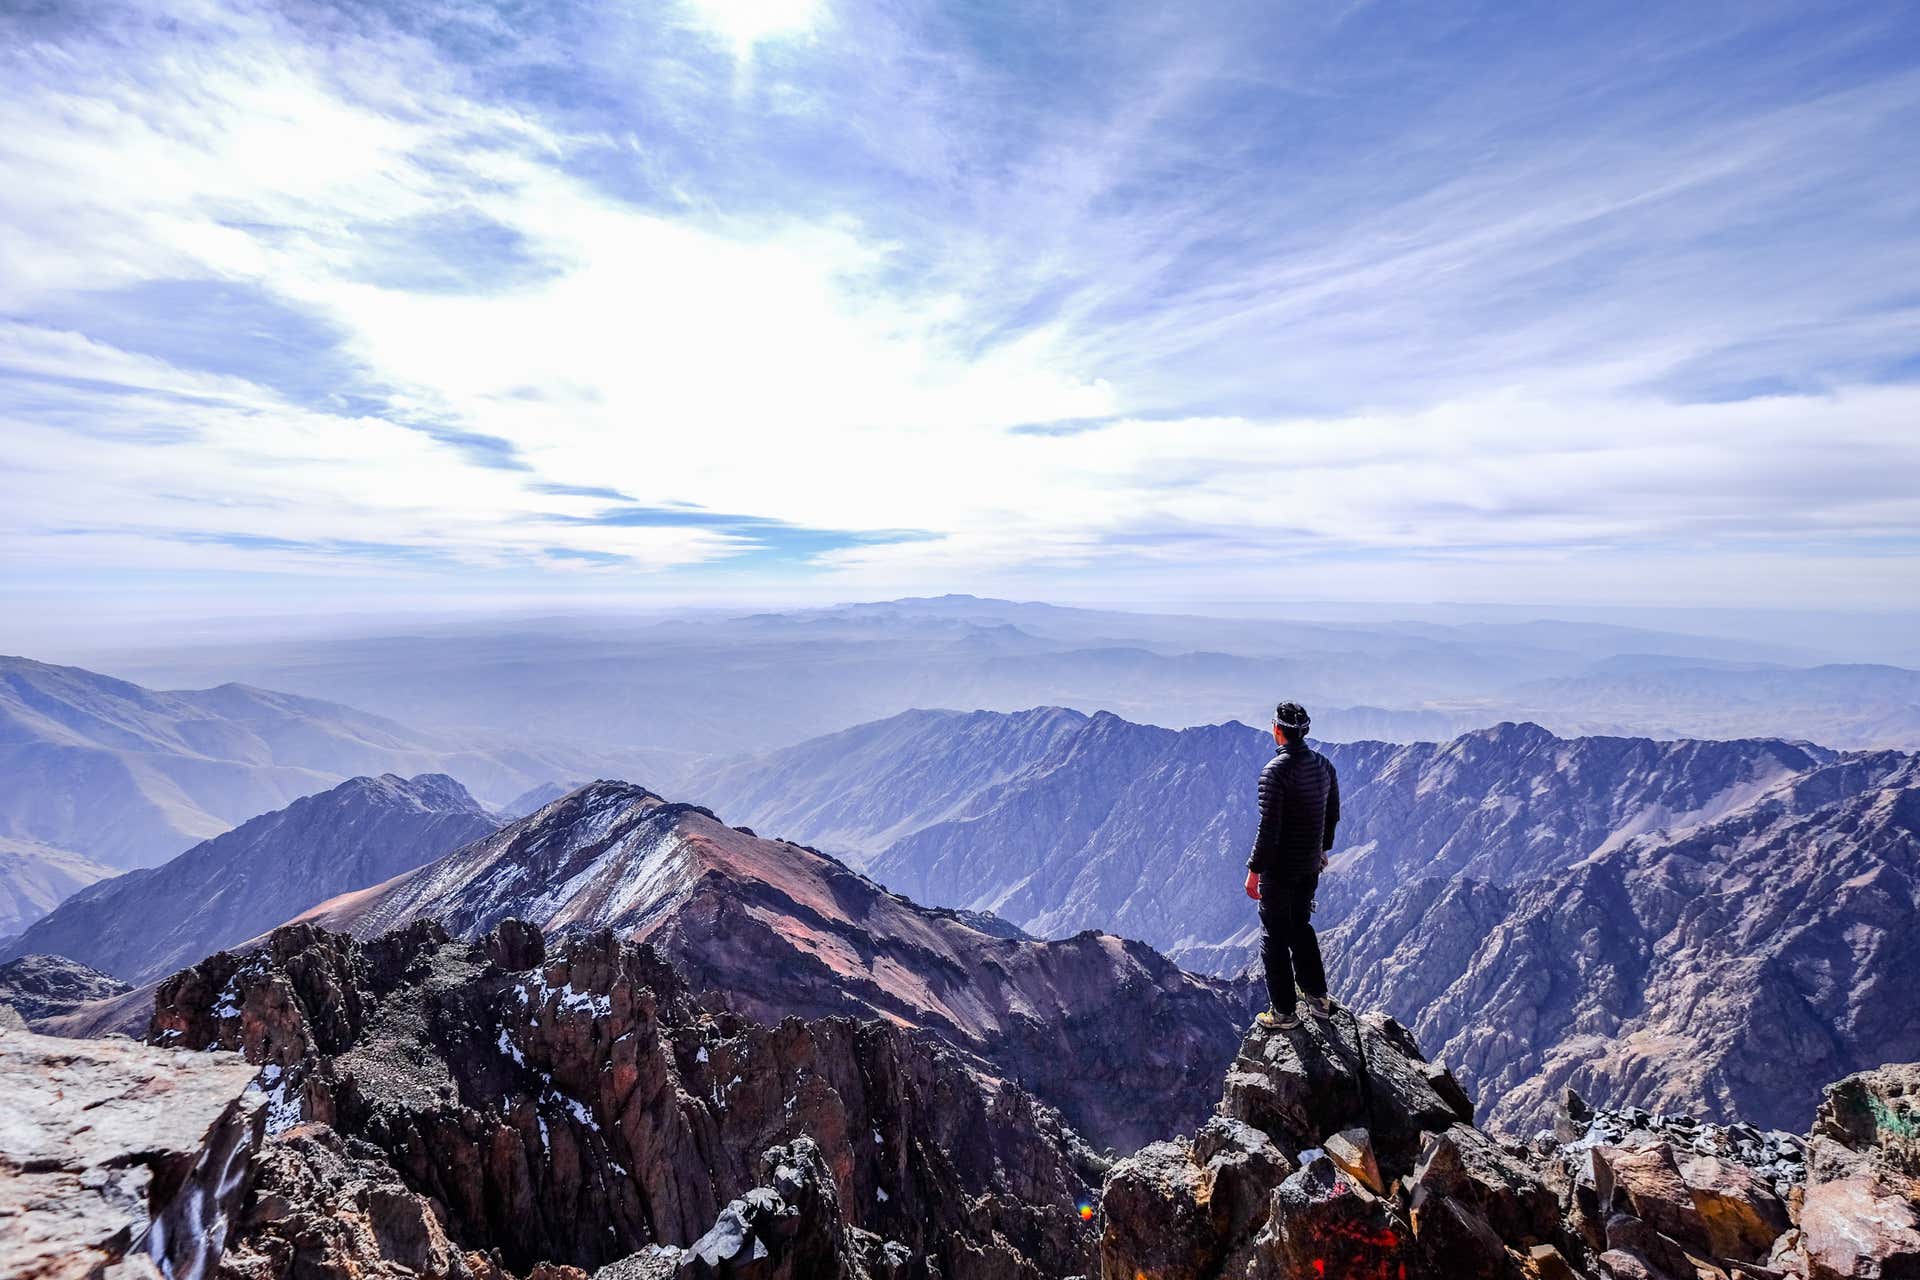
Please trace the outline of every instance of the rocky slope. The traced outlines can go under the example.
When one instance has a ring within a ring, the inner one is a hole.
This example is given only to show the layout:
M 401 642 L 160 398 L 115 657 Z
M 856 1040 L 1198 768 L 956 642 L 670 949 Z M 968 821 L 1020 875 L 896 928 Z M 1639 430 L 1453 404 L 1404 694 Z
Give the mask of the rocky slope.
M 476 943 L 456 942 L 428 921 L 364 943 L 303 924 L 279 930 L 252 956 L 218 955 L 162 984 L 151 1037 L 165 1047 L 237 1049 L 259 1068 L 271 1137 L 221 1274 L 254 1278 L 366 1274 L 484 1277 L 538 1276 L 696 1276 L 1030 1278 L 1084 1274 L 1093 1237 L 1081 1214 L 1102 1166 L 1051 1111 L 1015 1086 L 981 1075 L 951 1053 L 884 1021 L 786 1019 L 775 1027 L 701 1008 L 657 952 L 597 931 L 549 948 L 539 929 L 507 919 Z
M 392 775 L 357 778 L 249 821 L 154 868 L 129 872 L 72 897 L 0 951 L 0 959 L 36 951 L 68 956 L 136 984 L 154 980 L 219 949 L 250 938 L 340 892 L 382 881 L 494 830 L 497 823 L 459 783 L 444 775 L 424 774 L 409 780 Z
M 191 691 L 159 692 L 89 671 L 0 656 L 0 838 L 37 842 L 117 869 L 150 866 L 239 823 L 356 775 L 451 773 L 489 801 L 501 802 L 546 779 L 594 771 L 598 765 L 575 751 L 516 744 L 497 748 L 424 733 L 345 706 L 236 684 Z
M 128 984 L 62 956 L 27 954 L 0 965 L 0 1005 L 9 1005 L 25 1020 L 32 1022 L 65 1014 L 86 1002 L 107 1000 L 129 991 Z
M 704 809 L 669 802 L 631 784 L 600 781 L 491 836 L 374 888 L 343 896 L 309 912 L 309 920 L 367 937 L 420 919 L 436 919 L 457 936 L 478 937 L 506 917 L 524 918 L 550 931 L 608 928 L 657 945 L 698 988 L 720 992 L 740 1013 L 771 1022 L 788 1015 L 876 1017 L 940 1036 L 1057 1106 L 1079 1130 L 1101 1144 L 1126 1150 L 1203 1114 L 1251 1004 L 1250 986 L 1188 975 L 1143 944 L 1090 932 L 1057 942 L 1035 942 L 961 913 L 922 908 L 811 849 L 730 828 Z
M 778 752 L 714 775 L 699 795 L 758 828 L 854 854 L 879 881 L 922 902 L 993 910 L 1042 937 L 1101 927 L 1141 938 L 1192 969 L 1236 973 L 1251 956 L 1258 924 L 1235 888 L 1256 821 L 1254 781 L 1273 747 L 1267 734 L 1235 724 L 1175 731 L 1043 707 L 1018 714 L 915 712 Z M 1636 833 L 1696 825 L 1748 803 L 1772 785 L 1834 759 L 1832 751 L 1775 741 L 1667 742 L 1627 738 L 1560 739 L 1532 724 L 1503 724 L 1442 743 L 1321 745 L 1341 771 L 1344 816 L 1336 865 L 1322 888 L 1323 920 L 1335 921 L 1409 878 L 1464 875 L 1502 884 L 1559 871 Z
M 34 841 L 0 836 L 0 943 L 18 934 L 77 890 L 116 874 L 115 870 L 79 855 Z
M 1817 1083 L 1891 1059 L 1920 1058 L 1920 1022 L 1912 1014 L 1920 965 L 1920 761 L 1894 753 L 1843 757 L 1790 779 L 1742 810 L 1685 832 L 1635 837 L 1557 875 L 1505 886 L 1468 879 L 1405 882 L 1385 906 L 1336 929 L 1325 939 L 1335 988 L 1357 1003 L 1413 1010 L 1415 1031 L 1460 1067 L 1463 1078 L 1496 1097 L 1492 1119 L 1521 1130 L 1547 1116 L 1566 1086 L 1616 1102 L 1799 1129 L 1818 1103 Z
M 1154 1144 L 1112 1168 L 1102 1190 L 1100 1274 L 1107 1279 L 1278 1280 L 1323 1276 L 1411 1280 L 1759 1280 L 1899 1277 L 1920 1274 L 1920 1193 L 1913 1144 L 1920 1066 L 1886 1069 L 1833 1086 L 1809 1142 L 1747 1129 L 1713 1130 L 1682 1118 L 1592 1113 L 1574 1097 L 1558 1131 L 1525 1145 L 1497 1140 L 1474 1126 L 1471 1102 L 1443 1068 L 1425 1062 L 1411 1036 L 1388 1017 L 1307 1022 L 1295 1032 L 1250 1034 L 1226 1080 L 1219 1114 L 1191 1138 Z

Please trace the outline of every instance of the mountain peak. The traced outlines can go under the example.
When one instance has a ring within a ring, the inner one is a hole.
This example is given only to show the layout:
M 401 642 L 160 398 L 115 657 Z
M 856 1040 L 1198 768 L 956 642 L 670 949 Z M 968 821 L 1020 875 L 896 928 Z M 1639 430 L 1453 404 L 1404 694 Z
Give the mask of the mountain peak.
M 1147 947 L 1094 932 L 1067 942 L 1033 942 L 991 920 L 918 906 L 816 850 L 731 827 L 702 806 L 671 802 L 630 783 L 601 780 L 523 820 L 381 885 L 337 897 L 303 916 L 302 921 L 365 938 L 432 918 L 457 937 L 478 938 L 510 918 L 562 935 L 602 929 L 659 947 L 699 989 L 725 993 L 729 1006 L 756 1019 L 847 1014 L 929 1032 L 1034 1088 L 1092 1137 L 1118 1145 L 1152 1137 L 1170 1116 L 1195 1116 L 1209 1104 L 1191 1068 L 1194 1060 L 1224 1060 L 1249 1009 L 1241 987 L 1188 975 Z

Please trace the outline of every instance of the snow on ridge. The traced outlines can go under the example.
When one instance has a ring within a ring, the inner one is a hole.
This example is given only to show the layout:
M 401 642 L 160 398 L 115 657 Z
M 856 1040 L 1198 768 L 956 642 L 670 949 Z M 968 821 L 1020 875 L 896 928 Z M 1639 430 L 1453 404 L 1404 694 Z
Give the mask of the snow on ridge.
M 270 1063 L 263 1066 L 255 1080 L 248 1084 L 245 1094 L 264 1094 L 267 1102 L 266 1132 L 268 1136 L 279 1136 L 299 1124 L 303 1117 L 302 1101 L 297 1094 L 290 1099 L 287 1095 L 288 1081 L 284 1078 L 283 1069 L 277 1064 Z

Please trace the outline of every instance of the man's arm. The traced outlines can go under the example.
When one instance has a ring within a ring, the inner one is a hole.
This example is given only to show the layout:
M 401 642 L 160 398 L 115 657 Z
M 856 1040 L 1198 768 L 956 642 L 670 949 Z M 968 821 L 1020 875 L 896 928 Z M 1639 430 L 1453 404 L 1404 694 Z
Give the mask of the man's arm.
M 1323 850 L 1332 850 L 1335 842 L 1335 831 L 1340 818 L 1340 798 L 1337 774 L 1330 761 L 1327 766 L 1329 781 L 1329 786 L 1325 810 L 1325 826 L 1323 842 Z
M 1283 804 L 1282 788 L 1274 772 L 1274 766 L 1270 763 L 1262 772 L 1259 782 L 1259 799 L 1260 817 L 1254 845 L 1246 864 L 1249 870 L 1257 873 L 1264 870 L 1278 840 L 1281 824 Z

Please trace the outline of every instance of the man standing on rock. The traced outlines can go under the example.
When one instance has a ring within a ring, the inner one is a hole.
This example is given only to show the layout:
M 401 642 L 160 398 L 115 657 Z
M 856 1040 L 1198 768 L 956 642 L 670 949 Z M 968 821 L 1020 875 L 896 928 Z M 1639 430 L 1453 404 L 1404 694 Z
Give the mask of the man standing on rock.
M 1277 750 L 1259 778 L 1260 819 L 1245 886 L 1248 896 L 1258 901 L 1263 934 L 1262 955 L 1271 1006 L 1256 1019 L 1263 1028 L 1292 1029 L 1300 1024 L 1294 1010 L 1296 977 L 1309 1009 L 1323 1018 L 1332 1012 L 1320 948 L 1310 918 L 1319 876 L 1326 865 L 1339 818 L 1339 796 L 1336 772 L 1330 761 L 1304 744 L 1311 718 L 1298 703 L 1282 702 L 1276 708 L 1273 731 Z

